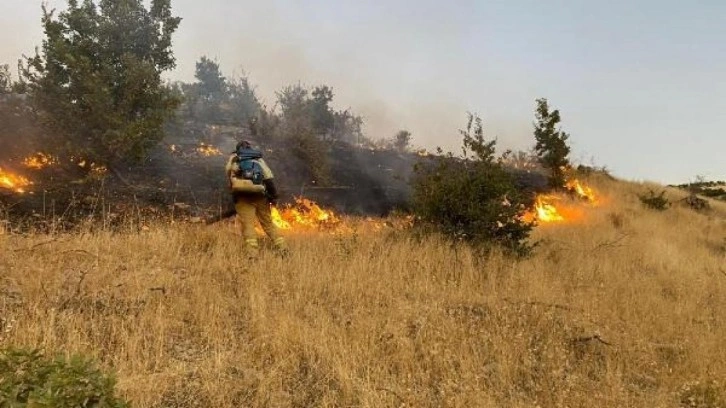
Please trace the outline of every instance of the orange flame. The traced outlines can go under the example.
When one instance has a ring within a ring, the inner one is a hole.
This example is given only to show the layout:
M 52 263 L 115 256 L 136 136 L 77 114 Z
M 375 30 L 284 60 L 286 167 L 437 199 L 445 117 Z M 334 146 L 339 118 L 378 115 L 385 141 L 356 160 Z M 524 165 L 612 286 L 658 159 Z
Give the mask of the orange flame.
M 573 179 L 566 182 L 565 186 L 568 190 L 574 193 L 580 198 L 584 199 L 592 203 L 596 201 L 595 193 L 590 187 L 583 185 L 578 179 Z
M 291 206 L 287 206 L 280 209 L 276 207 L 272 207 L 272 219 L 274 224 L 279 228 L 285 230 L 312 228 L 331 227 L 336 226 L 342 222 L 333 211 L 324 209 L 311 200 L 301 197 L 295 198 L 295 205 Z
M 32 169 L 39 170 L 44 168 L 58 163 L 58 159 L 52 156 L 52 155 L 41 152 L 39 152 L 25 158 L 24 158 L 22 162 L 25 167 Z
M 548 223 L 553 222 L 560 222 L 565 220 L 565 218 L 560 212 L 553 202 L 561 198 L 551 195 L 538 195 L 535 200 L 534 208 L 526 213 L 522 218 L 526 222 L 532 222 L 536 221 Z
M 0 188 L 5 188 L 17 193 L 24 193 L 26 192 L 25 188 L 33 184 L 32 182 L 25 177 L 8 172 L 5 171 L 0 168 Z
M 222 155 L 222 153 L 217 147 L 205 144 L 206 143 L 201 142 L 199 146 L 196 149 L 196 151 L 204 156 L 208 157 L 213 156 L 218 156 Z
M 91 171 L 94 175 L 101 176 L 105 175 L 108 171 L 107 167 L 102 165 L 98 165 L 95 163 L 91 163 L 90 168 Z
M 535 207 L 536 217 L 539 221 L 546 222 L 553 222 L 564 221 L 565 218 L 560 214 L 556 206 L 551 201 L 558 199 L 553 196 L 539 196 L 536 200 Z
M 75 164 L 83 169 L 90 170 L 91 174 L 97 176 L 101 176 L 105 175 L 108 171 L 108 167 L 96 163 L 81 157 L 70 156 L 70 162 Z
M 534 208 L 526 213 L 522 218 L 526 222 L 554 223 L 559 222 L 574 221 L 582 216 L 582 206 L 570 200 L 565 200 L 565 196 L 549 194 L 550 195 L 538 195 L 535 200 Z M 584 200 L 593 205 L 597 203 L 596 195 L 593 189 L 585 185 L 576 179 L 571 179 L 564 184 L 566 189 L 580 199 Z

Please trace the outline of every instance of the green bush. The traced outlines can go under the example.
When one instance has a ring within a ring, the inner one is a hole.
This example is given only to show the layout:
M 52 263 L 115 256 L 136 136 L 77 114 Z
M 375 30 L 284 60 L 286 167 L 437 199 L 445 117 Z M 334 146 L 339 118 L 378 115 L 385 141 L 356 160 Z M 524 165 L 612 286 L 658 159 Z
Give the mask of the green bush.
M 115 380 L 99 370 L 91 360 L 80 356 L 75 356 L 69 359 L 59 357 L 55 359 L 47 358 L 41 352 L 15 349 L 0 350 L 0 407 L 44 407 L 117 408 L 128 407 L 127 403 L 114 395 Z
M 423 224 L 456 241 L 468 242 L 480 248 L 488 248 L 496 245 L 520 255 L 528 253 L 531 248 L 527 241 L 533 225 L 522 220 L 525 211 L 532 203 L 532 198 L 524 195 L 516 188 L 513 178 L 505 169 L 501 161 L 495 157 L 495 141 L 484 141 L 481 119 L 470 116 L 466 130 L 462 130 L 464 149 L 463 157 L 439 154 L 417 164 L 412 182 L 414 211 Z
M 670 207 L 671 205 L 670 201 L 664 197 L 665 191 L 661 191 L 657 196 L 654 191 L 650 190 L 648 195 L 639 195 L 640 201 L 647 207 L 654 210 L 663 211 Z

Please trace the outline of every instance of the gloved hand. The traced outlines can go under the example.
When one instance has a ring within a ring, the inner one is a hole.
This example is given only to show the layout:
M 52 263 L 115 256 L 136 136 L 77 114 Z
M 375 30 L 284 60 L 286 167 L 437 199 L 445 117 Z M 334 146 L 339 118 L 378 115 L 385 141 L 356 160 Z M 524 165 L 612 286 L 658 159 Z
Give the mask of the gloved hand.
M 278 195 L 277 189 L 273 180 L 274 179 L 268 179 L 263 181 L 265 186 L 267 199 L 269 203 L 273 205 L 277 205 Z

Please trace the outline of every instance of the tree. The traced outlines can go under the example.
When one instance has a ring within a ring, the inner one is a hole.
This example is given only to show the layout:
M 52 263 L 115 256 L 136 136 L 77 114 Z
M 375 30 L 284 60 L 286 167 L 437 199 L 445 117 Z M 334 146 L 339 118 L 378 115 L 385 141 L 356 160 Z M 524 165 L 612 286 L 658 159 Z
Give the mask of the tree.
M 163 138 L 163 125 L 172 115 L 179 103 L 172 90 L 162 82 L 161 74 L 175 67 L 175 60 L 171 49 L 172 37 L 181 20 L 172 16 L 170 0 L 152 0 L 148 10 L 142 0 L 84 0 L 80 5 L 78 0 L 69 0 L 67 9 L 57 15 L 43 6 L 42 24 L 46 35 L 41 48 L 26 63 L 21 73 L 27 83 L 30 99 L 41 119 L 59 135 L 59 145 L 92 161 L 111 165 L 131 159 L 142 159 L 148 150 Z
M 414 212 L 423 222 L 450 239 L 464 241 L 481 248 L 489 248 L 496 245 L 518 254 L 526 254 L 532 247 L 526 242 L 533 225 L 522 220 L 525 211 L 531 204 L 532 199 L 519 192 L 512 177 L 496 157 L 496 141 L 485 139 L 481 119 L 470 115 L 466 129 L 459 132 L 463 137 L 463 157 L 439 154 L 417 164 L 412 184 Z
M 310 101 L 311 106 L 312 124 L 315 132 L 325 138 L 327 138 L 332 131 L 335 124 L 335 120 L 334 113 L 329 105 L 332 101 L 334 96 L 332 88 L 324 85 L 313 89 L 312 94 L 312 98 Z
M 313 113 L 313 101 L 309 95 L 309 91 L 298 83 L 297 85 L 287 86 L 281 91 L 277 93 L 278 103 L 282 112 L 278 132 L 278 139 L 290 147 L 291 153 L 305 164 L 304 171 L 309 179 L 317 185 L 326 185 L 330 179 L 330 165 L 328 157 L 328 147 L 315 128 Z M 318 102 L 322 100 L 322 96 L 318 93 Z
M 253 127 L 250 122 L 257 120 L 262 111 L 262 107 L 254 89 L 246 76 L 231 78 L 225 77 L 218 62 L 203 55 L 196 64 L 195 77 L 197 81 L 191 84 L 181 83 L 176 85 L 183 95 L 184 102 L 180 111 L 181 115 L 206 123 L 224 124 Z
M 360 145 L 363 141 L 365 139 L 363 135 L 363 121 L 362 117 L 354 114 L 347 110 L 334 112 L 334 120 L 333 131 L 331 138 L 335 141 L 340 141 L 352 144 L 356 144 Z
M 565 171 L 570 165 L 569 161 L 567 157 L 570 152 L 570 148 L 567 144 L 569 135 L 558 128 L 560 121 L 560 114 L 558 110 L 550 111 L 547 99 L 537 99 L 535 130 L 534 134 L 536 142 L 535 151 L 543 167 L 550 171 L 549 184 L 554 188 L 560 188 L 564 186 L 565 182 Z
M 196 64 L 195 77 L 198 81 L 193 87 L 191 94 L 191 103 L 194 105 L 196 116 L 202 120 L 209 123 L 218 123 L 222 122 L 222 104 L 227 99 L 228 93 L 228 87 L 227 80 L 222 74 L 218 62 L 207 57 L 203 56 Z
M 410 144 L 411 138 L 411 133 L 406 130 L 399 130 L 394 138 L 393 142 L 394 148 L 399 151 L 403 152 L 407 150 Z
M 209 101 L 222 101 L 227 91 L 227 80 L 222 74 L 218 62 L 207 57 L 203 56 L 196 64 L 195 77 L 198 81 L 199 96 Z
M 228 82 L 229 94 L 229 102 L 231 110 L 232 121 L 238 124 L 247 124 L 252 128 L 257 120 L 262 111 L 262 107 L 254 88 L 250 84 L 247 76 L 243 76 L 237 79 L 234 79 Z
M 309 94 L 308 90 L 299 84 L 287 86 L 280 91 L 276 93 L 277 98 L 277 102 L 281 110 L 282 117 L 288 121 L 309 118 L 309 106 L 308 102 L 309 98 L 308 94 Z
M 9 68 L 9 65 L 5 64 L 0 66 L 0 95 L 7 94 L 12 91 L 13 84 L 12 79 Z

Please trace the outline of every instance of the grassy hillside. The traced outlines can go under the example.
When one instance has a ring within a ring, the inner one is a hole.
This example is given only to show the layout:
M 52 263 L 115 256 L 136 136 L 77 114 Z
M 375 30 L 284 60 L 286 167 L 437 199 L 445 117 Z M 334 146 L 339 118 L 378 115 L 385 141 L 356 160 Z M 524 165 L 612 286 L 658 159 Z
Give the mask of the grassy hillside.
M 241 241 L 233 225 L 157 225 L 138 233 L 97 232 L 73 235 L 0 235 L 0 346 L 38 347 L 49 352 L 89 353 L 117 371 L 120 391 L 138 407 L 343 406 L 575 407 L 579 406 L 624 407 L 724 406 L 726 398 L 726 373 L 726 204 L 714 202 L 708 215 L 677 206 L 661 213 L 644 208 L 636 195 L 653 187 L 606 180 L 591 180 L 603 198 L 597 208 L 586 208 L 580 221 L 537 228 L 534 239 L 541 241 L 533 257 L 519 261 L 496 255 L 477 260 L 469 250 L 452 248 L 431 237 L 420 241 L 408 231 L 377 232 L 364 227 L 354 234 L 289 235 L 293 256 L 285 261 L 269 254 L 248 265 L 240 255 Z M 673 189 L 667 193 L 675 200 L 686 194 Z

